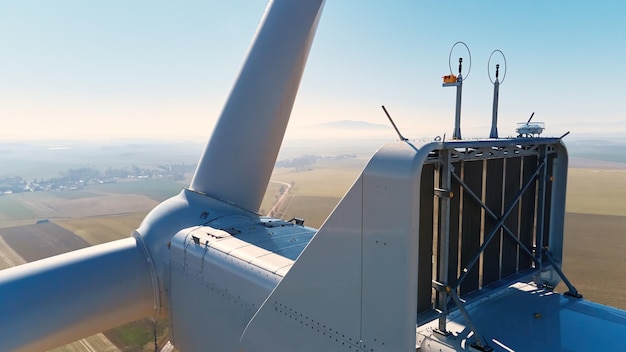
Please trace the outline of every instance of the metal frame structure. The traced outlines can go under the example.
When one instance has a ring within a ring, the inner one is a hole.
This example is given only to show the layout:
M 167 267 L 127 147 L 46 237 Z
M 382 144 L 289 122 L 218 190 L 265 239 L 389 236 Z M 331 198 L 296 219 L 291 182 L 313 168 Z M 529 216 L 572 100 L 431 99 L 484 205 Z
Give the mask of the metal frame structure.
M 427 285 L 429 272 L 433 272 L 432 285 L 436 294 L 433 307 L 427 290 L 422 289 L 418 298 L 419 313 L 428 318 L 433 308 L 439 316 L 436 332 L 448 337 L 447 321 L 451 309 L 457 308 L 475 336 L 474 348 L 487 351 L 491 348 L 464 307 L 461 297 L 481 297 L 483 290 L 491 290 L 497 286 L 507 286 L 519 280 L 520 275 L 531 276 L 538 286 L 555 287 L 561 279 L 565 282 L 569 290 L 567 294 L 574 297 L 582 297 L 561 270 L 566 181 L 567 175 L 567 153 L 559 138 L 511 139 L 452 141 L 433 146 L 425 145 L 421 149 L 431 150 L 425 164 L 434 164 L 434 168 L 424 168 L 422 176 L 422 205 L 420 223 L 438 224 L 420 228 L 420 256 L 434 256 L 437 264 L 435 269 L 428 263 L 420 269 L 419 287 Z M 437 201 L 429 202 L 427 189 L 432 187 Z M 435 172 L 435 176 L 423 175 Z M 429 216 L 436 217 L 431 222 Z

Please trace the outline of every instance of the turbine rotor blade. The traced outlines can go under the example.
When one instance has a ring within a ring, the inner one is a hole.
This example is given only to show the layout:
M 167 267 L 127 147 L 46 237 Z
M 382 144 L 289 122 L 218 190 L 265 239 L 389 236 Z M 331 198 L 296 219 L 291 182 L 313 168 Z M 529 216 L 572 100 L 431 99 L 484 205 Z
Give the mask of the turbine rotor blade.
M 0 330 L 2 334 L 0 341 L 0 351 L 44 351 L 123 324 L 155 314 L 154 290 L 149 263 L 143 250 L 135 238 L 128 238 L 59 255 L 0 271 Z
M 320 0 L 295 1 L 291 0 L 275 0 L 269 4 L 244 64 L 196 170 L 190 189 L 256 212 L 260 205 L 273 169 L 289 118 L 324 2 Z

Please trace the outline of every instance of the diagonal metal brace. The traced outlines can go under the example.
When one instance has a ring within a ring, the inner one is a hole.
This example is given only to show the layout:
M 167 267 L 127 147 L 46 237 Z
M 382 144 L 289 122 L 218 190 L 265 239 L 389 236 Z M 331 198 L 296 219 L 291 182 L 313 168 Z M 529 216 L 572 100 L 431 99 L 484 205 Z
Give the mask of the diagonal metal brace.
M 545 161 L 542 161 L 538 166 L 523 188 L 518 191 L 515 197 L 504 213 L 499 219 L 495 226 L 485 239 L 475 255 L 464 268 L 462 273 L 455 284 L 454 289 L 458 288 L 462 282 L 476 263 L 488 245 L 503 225 L 506 219 L 522 196 L 530 186 L 538 174 L 545 166 Z M 453 176 L 457 176 L 454 173 Z
M 491 218 L 497 221 L 500 219 L 476 194 L 472 191 L 470 187 L 461 180 L 459 176 L 455 174 L 452 175 L 458 183 L 463 187 L 465 193 L 466 193 L 478 204 L 482 207 Z M 501 227 L 520 248 L 534 261 L 538 264 L 539 262 L 530 249 L 518 239 L 516 235 L 503 223 Z M 531 178 L 528 182 L 532 182 L 535 178 Z
M 561 278 L 566 285 L 568 287 L 569 291 L 565 293 L 565 295 L 576 298 L 582 298 L 583 296 L 577 290 L 573 285 L 567 278 L 560 268 L 558 264 L 554 259 L 551 254 L 548 250 L 544 248 L 543 251 L 544 257 L 548 259 L 553 268 Z
M 493 348 L 489 346 L 484 337 L 478 332 L 476 328 L 472 322 L 468 312 L 467 312 L 456 291 L 452 289 L 448 286 L 446 290 L 458 308 L 466 322 L 469 328 L 473 331 L 476 341 L 472 345 L 473 348 L 486 352 L 493 351 Z

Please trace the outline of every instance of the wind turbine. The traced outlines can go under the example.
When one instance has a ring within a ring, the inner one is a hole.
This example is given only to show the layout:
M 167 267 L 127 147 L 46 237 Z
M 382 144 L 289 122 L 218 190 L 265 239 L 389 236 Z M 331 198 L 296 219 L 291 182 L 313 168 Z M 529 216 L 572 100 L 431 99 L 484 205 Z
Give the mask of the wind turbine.
M 171 246 L 174 235 L 180 231 L 213 222 L 218 218 L 240 217 L 244 219 L 259 219 L 258 208 L 275 162 L 323 5 L 321 0 L 298 2 L 278 0 L 269 3 L 243 67 L 200 162 L 190 187 L 177 196 L 162 203 L 150 213 L 130 238 L 34 262 L 3 271 L 0 275 L 0 325 L 3 337 L 0 341 L 0 350 L 21 350 L 40 351 L 144 317 L 176 316 L 172 298 Z M 256 300 L 261 292 L 249 292 Z M 312 230 L 305 229 L 305 233 L 312 237 Z
M 626 312 L 584 301 L 561 271 L 567 151 L 559 138 L 541 138 L 438 141 L 420 144 L 404 139 L 381 147 L 319 230 L 256 213 L 274 165 L 323 6 L 324 0 L 274 0 L 269 3 L 244 65 L 200 161 L 190 187 L 152 210 L 131 237 L 0 271 L 0 351 L 41 351 L 144 317 L 168 317 L 172 343 L 182 351 L 370 351 L 551 349 L 585 347 L 617 348 L 626 330 Z M 563 327 L 571 327 L 571 322 L 601 325 L 605 327 L 572 337 Z M 551 289 L 561 280 L 567 281 L 568 295 L 555 294 Z

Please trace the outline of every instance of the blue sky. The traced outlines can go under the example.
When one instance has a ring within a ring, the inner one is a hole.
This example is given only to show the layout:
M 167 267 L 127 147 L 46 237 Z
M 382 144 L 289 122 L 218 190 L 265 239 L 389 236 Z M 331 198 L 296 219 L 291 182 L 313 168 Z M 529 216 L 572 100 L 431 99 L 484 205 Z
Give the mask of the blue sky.
M 487 136 L 491 117 L 492 87 L 487 75 L 488 55 L 495 49 L 503 50 L 509 67 L 500 94 L 500 135 L 513 135 L 516 122 L 525 121 L 534 110 L 536 121 L 546 121 L 547 134 L 558 135 L 571 130 L 573 135 L 610 136 L 626 132 L 626 117 L 623 111 L 626 49 L 626 5 L 620 1 L 583 2 L 571 1 L 466 2 L 401 0 L 397 1 L 327 0 L 290 123 L 288 136 L 295 137 L 307 126 L 335 120 L 358 120 L 387 124 L 380 105 L 386 105 L 404 134 L 413 137 L 434 136 L 452 132 L 454 108 L 454 89 L 441 87 L 441 76 L 448 73 L 448 54 L 453 43 L 464 40 L 472 52 L 472 69 L 464 85 L 462 128 L 464 137 Z M 200 1 L 36 1 L 0 1 L 0 140 L 49 139 L 101 139 L 141 137 L 204 141 L 209 135 L 237 74 L 267 2 L 263 0 Z M 460 49 L 453 54 L 467 56 Z

